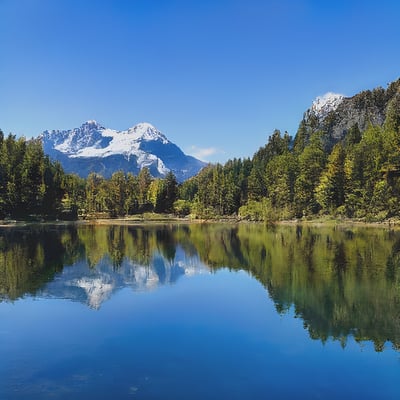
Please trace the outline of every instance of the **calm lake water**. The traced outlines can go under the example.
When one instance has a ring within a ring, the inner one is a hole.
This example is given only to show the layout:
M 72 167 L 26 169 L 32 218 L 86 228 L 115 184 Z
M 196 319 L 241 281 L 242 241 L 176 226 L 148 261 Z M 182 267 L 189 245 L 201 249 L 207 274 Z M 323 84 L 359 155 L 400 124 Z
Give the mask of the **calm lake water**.
M 50 226 L 0 229 L 0 399 L 400 399 L 400 233 L 378 228 L 344 228 L 284 227 L 268 228 L 258 225 L 195 225 L 98 226 Z

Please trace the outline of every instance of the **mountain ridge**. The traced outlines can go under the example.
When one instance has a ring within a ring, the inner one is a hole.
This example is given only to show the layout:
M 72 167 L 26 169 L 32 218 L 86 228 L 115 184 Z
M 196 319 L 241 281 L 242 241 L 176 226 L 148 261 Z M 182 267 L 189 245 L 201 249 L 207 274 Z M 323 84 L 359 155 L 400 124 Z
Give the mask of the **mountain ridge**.
M 388 84 L 387 88 L 377 87 L 371 90 L 364 90 L 352 96 L 346 96 L 335 94 L 330 92 L 322 96 L 317 97 L 314 101 L 311 106 L 304 114 L 297 135 L 301 129 L 306 129 L 308 138 L 314 131 L 323 131 L 325 144 L 329 149 L 334 144 L 344 138 L 351 128 L 356 126 L 362 132 L 366 130 L 369 125 L 376 126 L 382 126 L 385 122 L 388 112 L 395 107 L 397 111 L 400 94 L 400 78 Z M 319 107 L 318 99 L 322 105 Z
M 38 136 L 43 144 L 44 151 L 52 158 L 60 162 L 66 172 L 73 173 L 86 178 L 90 172 L 96 172 L 108 178 L 117 170 L 138 174 L 140 170 L 146 167 L 154 177 L 165 177 L 168 172 L 173 172 L 178 181 L 183 181 L 198 173 L 207 163 L 186 154 L 175 144 L 168 140 L 166 136 L 148 122 L 143 122 L 125 130 L 119 131 L 105 127 L 94 120 L 88 120 L 79 127 L 67 130 L 47 130 Z

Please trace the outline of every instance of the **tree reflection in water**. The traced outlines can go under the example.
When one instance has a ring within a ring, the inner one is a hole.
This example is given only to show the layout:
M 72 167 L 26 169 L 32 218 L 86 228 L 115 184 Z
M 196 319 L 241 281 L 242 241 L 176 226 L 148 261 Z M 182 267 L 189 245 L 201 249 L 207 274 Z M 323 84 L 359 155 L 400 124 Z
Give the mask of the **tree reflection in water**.
M 269 228 L 261 225 L 183 224 L 167 225 L 124 225 L 98 226 L 92 225 L 34 226 L 0 229 L 0 301 L 14 301 L 24 296 L 52 296 L 87 302 L 90 307 L 97 308 L 118 289 L 129 286 L 135 289 L 146 290 L 161 284 L 172 284 L 182 275 L 226 268 L 247 271 L 264 285 L 275 304 L 277 312 L 285 313 L 293 308 L 295 316 L 301 318 L 311 338 L 323 341 L 338 340 L 344 347 L 350 335 L 357 341 L 373 341 L 376 351 L 381 351 L 387 341 L 396 349 L 400 349 L 400 233 L 376 228 L 355 228 L 288 226 Z

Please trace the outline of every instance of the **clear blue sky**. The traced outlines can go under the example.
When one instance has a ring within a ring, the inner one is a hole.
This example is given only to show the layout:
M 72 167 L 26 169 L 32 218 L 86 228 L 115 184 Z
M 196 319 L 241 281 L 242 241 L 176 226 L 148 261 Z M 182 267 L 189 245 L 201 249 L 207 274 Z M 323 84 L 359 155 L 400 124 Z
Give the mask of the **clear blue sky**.
M 249 157 L 267 141 L 267 137 L 276 128 L 294 135 L 304 112 L 315 97 L 331 91 L 350 96 L 361 90 L 382 86 L 400 77 L 400 1 L 394 1 L 237 0 L 0 0 L 0 128 L 5 132 L 32 137 L 47 129 L 67 129 L 80 126 L 86 120 L 95 119 L 107 127 L 122 130 L 141 122 L 150 122 L 186 152 L 212 162 L 223 162 L 234 157 Z

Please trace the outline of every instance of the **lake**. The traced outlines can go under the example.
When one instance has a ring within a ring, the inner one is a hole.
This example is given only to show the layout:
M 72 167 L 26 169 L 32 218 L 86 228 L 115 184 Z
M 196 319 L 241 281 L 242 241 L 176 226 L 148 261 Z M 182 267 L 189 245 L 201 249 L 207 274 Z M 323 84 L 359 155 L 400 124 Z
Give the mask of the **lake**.
M 254 224 L 160 224 L 156 225 L 52 225 L 0 228 L 0 399 L 336 399 L 400 399 L 400 232 L 381 228 L 284 226 L 270 227 Z

